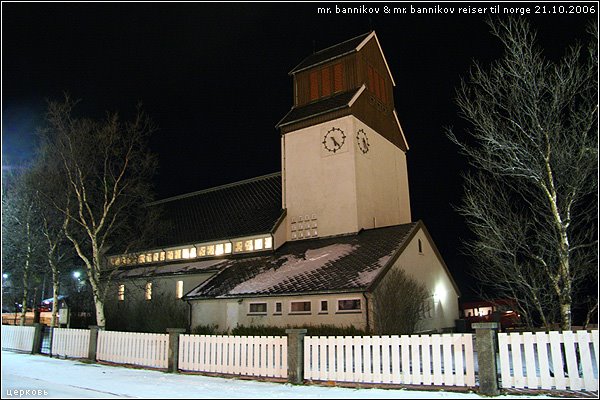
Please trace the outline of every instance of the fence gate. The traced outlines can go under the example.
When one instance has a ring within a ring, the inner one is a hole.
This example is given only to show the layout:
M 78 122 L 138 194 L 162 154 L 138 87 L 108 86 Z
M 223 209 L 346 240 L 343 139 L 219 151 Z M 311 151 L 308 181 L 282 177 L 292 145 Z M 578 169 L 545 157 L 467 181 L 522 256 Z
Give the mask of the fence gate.
M 42 327 L 42 337 L 40 349 L 40 353 L 48 355 L 51 354 L 52 329 L 54 329 L 50 326 L 44 325 Z

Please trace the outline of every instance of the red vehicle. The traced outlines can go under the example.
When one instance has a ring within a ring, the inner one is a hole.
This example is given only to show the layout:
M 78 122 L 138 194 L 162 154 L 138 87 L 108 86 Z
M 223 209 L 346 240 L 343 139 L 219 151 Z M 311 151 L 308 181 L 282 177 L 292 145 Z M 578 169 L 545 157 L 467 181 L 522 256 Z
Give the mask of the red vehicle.
M 472 323 L 481 322 L 500 322 L 502 330 L 521 325 L 520 316 L 516 310 L 516 301 L 509 299 L 495 299 L 490 301 L 484 300 L 461 303 L 460 308 L 461 318 L 466 320 L 469 330 Z

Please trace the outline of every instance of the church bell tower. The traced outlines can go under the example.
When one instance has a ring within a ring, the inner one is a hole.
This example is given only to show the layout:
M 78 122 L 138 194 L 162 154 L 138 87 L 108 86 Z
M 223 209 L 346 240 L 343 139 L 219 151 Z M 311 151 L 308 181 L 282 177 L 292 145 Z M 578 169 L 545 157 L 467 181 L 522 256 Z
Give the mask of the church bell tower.
M 363 230 L 411 222 L 410 204 L 406 160 L 407 143 L 394 108 L 393 91 L 395 84 L 375 32 L 370 32 L 319 51 L 307 57 L 289 73 L 293 77 L 294 105 L 277 125 L 281 135 L 282 157 L 282 205 L 287 211 L 286 231 L 287 241 L 354 233 Z

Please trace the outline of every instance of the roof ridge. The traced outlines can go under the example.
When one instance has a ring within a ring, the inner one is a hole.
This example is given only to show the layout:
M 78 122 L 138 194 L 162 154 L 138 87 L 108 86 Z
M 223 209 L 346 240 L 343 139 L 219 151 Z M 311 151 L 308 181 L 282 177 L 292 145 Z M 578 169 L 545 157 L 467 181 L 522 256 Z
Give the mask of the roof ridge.
M 343 44 L 359 38 L 360 37 L 367 36 L 373 31 L 369 31 L 369 32 L 361 34 L 349 39 L 343 41 L 332 45 L 315 52 L 315 53 L 312 54 L 318 54 L 332 48 Z
M 268 174 L 243 180 L 213 187 L 170 197 L 152 202 L 148 204 L 150 206 L 160 204 L 193 196 L 212 192 L 246 184 L 275 177 L 281 175 L 281 171 Z

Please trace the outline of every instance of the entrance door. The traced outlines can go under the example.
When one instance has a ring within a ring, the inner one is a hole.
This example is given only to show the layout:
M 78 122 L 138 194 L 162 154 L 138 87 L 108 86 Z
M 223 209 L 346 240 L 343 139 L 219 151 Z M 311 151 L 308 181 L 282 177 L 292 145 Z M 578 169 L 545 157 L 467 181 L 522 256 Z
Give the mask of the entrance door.
M 229 331 L 237 326 L 238 322 L 239 310 L 239 306 L 237 302 L 230 302 L 232 303 L 227 303 L 227 318 L 226 325 L 227 323 L 227 328 Z

